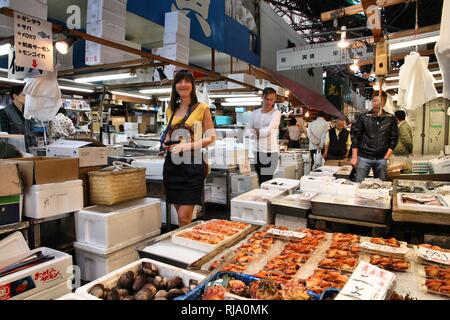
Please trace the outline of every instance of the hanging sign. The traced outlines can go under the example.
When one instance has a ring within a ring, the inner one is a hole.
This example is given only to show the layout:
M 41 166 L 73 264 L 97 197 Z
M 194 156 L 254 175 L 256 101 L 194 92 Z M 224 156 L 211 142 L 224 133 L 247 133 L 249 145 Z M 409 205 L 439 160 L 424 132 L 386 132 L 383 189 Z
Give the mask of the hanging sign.
M 46 21 L 30 16 L 18 12 L 14 12 L 14 33 L 16 53 L 15 58 L 15 65 L 27 68 L 39 69 L 47 71 L 53 71 L 54 69 L 52 24 Z
M 40 69 L 28 68 L 23 67 L 16 64 L 16 52 L 15 48 L 11 47 L 10 50 L 8 58 L 8 79 L 17 80 L 22 80 L 26 78 L 33 78 L 43 76 L 47 76 L 47 71 L 44 71 Z
M 345 49 L 338 47 L 338 42 L 332 42 L 322 43 L 299 47 L 285 49 L 277 51 L 277 71 L 282 71 L 318 67 L 328 66 L 332 65 L 351 64 L 356 56 L 361 60 L 368 60 L 373 59 L 373 46 L 370 44 L 371 38 L 359 38 L 349 40 L 350 46 Z

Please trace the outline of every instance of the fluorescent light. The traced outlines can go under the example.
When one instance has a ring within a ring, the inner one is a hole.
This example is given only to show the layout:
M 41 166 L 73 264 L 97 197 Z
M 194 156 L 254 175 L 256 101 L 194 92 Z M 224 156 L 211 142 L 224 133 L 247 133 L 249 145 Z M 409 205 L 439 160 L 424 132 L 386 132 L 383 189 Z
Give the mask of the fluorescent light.
M 249 98 L 243 97 L 245 98 L 226 98 L 225 101 L 228 102 L 233 102 L 238 103 L 245 102 L 262 102 L 262 98 L 260 97 L 247 97 Z
M 385 90 L 392 90 L 400 88 L 399 87 L 399 85 L 396 85 L 392 86 L 387 86 L 386 85 Z
M 208 96 L 213 99 L 216 98 L 236 98 L 253 97 L 258 97 L 258 95 L 254 94 L 246 94 L 242 93 L 244 94 L 212 94 Z
M 390 44 L 389 48 L 390 48 L 391 51 L 394 50 L 411 47 L 413 46 L 420 45 L 437 42 L 439 38 L 438 34 L 437 36 L 433 36 L 417 39 L 394 43 Z
M 220 104 L 223 106 L 258 106 L 262 105 L 262 102 L 244 102 L 240 103 L 232 102 L 225 102 Z
M 397 81 L 401 78 L 398 76 L 392 76 L 394 77 L 390 77 L 386 78 L 386 81 Z
M 7 55 L 9 54 L 11 46 L 11 44 L 7 43 L 8 44 L 1 45 L 0 48 L 0 56 Z
M 91 89 L 86 89 L 74 87 L 66 86 L 59 86 L 60 89 L 65 90 L 73 91 L 78 92 L 92 93 L 95 91 Z
M 135 78 L 137 76 L 130 73 L 120 73 L 118 74 L 113 74 L 97 76 L 81 78 L 78 78 L 74 80 L 77 83 L 85 83 L 96 82 L 112 80 L 118 80 L 131 78 Z
M 169 97 L 162 97 L 157 99 L 159 100 L 157 101 L 165 102 L 169 102 L 171 98 Z
M 24 84 L 25 82 L 22 80 L 18 80 L 10 79 L 2 77 L 0 77 L 0 81 L 14 83 L 20 84 Z
M 151 100 L 152 98 L 152 97 L 140 95 L 134 94 L 123 92 L 115 91 L 111 91 L 112 94 L 124 96 L 136 98 Z
M 143 94 L 164 94 L 171 93 L 172 89 L 169 87 L 159 87 L 161 88 L 156 88 L 140 90 L 139 92 Z

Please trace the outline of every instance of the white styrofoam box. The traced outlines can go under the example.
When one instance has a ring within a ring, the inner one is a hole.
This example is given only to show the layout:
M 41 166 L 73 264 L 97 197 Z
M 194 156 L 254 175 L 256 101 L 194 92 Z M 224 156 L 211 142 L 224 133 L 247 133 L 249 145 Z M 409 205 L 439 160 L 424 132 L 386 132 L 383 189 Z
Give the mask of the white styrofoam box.
M 187 46 L 180 44 L 168 44 L 163 47 L 163 51 L 162 56 L 167 58 L 174 57 L 189 57 L 189 46 Z
M 188 37 L 190 36 L 190 19 L 184 14 L 180 11 L 173 11 L 171 12 L 167 12 L 165 15 L 165 21 L 164 28 L 165 32 L 175 32 L 180 33 Z
M 72 292 L 72 289 L 69 283 L 64 282 L 60 284 L 42 291 L 24 299 L 25 300 L 56 300 L 56 299 L 68 294 Z
M 127 4 L 127 0 L 88 0 L 87 7 L 88 10 L 94 10 L 96 9 L 101 10 L 106 9 L 113 12 L 121 12 L 126 9 Z
M 34 295 L 42 291 L 61 284 L 69 285 L 73 276 L 73 264 L 71 255 L 50 248 L 42 247 L 27 252 L 30 254 L 41 251 L 43 255 L 53 256 L 54 259 L 0 278 L 0 300 L 21 300 Z M 16 290 L 19 285 L 25 287 L 25 291 L 18 293 Z
M 113 156 L 118 157 L 122 157 L 124 154 L 124 149 L 123 145 L 111 145 L 107 146 L 108 153 L 108 157 Z
M 259 187 L 258 181 L 258 177 L 256 173 L 253 172 L 248 175 L 231 175 L 231 192 L 234 193 L 239 193 L 239 194 L 243 193 L 248 192 L 254 189 L 258 189 Z
M 255 86 L 255 77 L 249 74 L 243 73 L 239 73 L 241 74 L 230 74 L 229 73 L 228 78 L 232 79 L 248 84 L 252 86 Z M 239 89 L 243 87 L 243 86 L 240 85 L 233 82 L 228 81 L 228 89 Z
M 359 183 L 344 184 L 340 183 L 339 182 L 339 181 L 344 179 L 339 179 L 329 183 L 322 184 L 321 190 L 322 189 L 321 193 L 325 193 L 333 195 L 352 196 L 356 194 L 359 187 Z
M 130 122 L 125 122 L 124 125 L 124 131 L 138 131 L 138 123 Z
M 146 169 L 146 176 L 158 177 L 162 178 L 163 174 L 163 168 L 165 159 L 163 158 L 159 158 L 157 159 L 139 159 L 132 162 L 131 165 L 137 167 Z
M 77 211 L 83 208 L 83 191 L 82 180 L 74 180 L 60 183 L 56 183 L 36 185 L 25 188 L 24 215 L 31 218 L 39 219 Z
M 69 293 L 56 299 L 57 300 L 87 300 L 87 298 L 83 297 L 82 296 L 75 293 Z
M 280 190 L 270 190 L 256 189 L 241 195 L 231 200 L 231 220 L 234 221 L 249 223 L 259 225 L 274 224 L 274 216 L 271 212 L 268 203 L 272 198 L 283 195 L 287 192 Z
M 0 7 L 7 7 L 13 10 L 18 11 L 31 16 L 36 17 L 43 20 L 47 20 L 48 8 L 47 4 L 47 0 L 29 0 L 25 1 L 21 0 L 0 0 Z
M 290 165 L 284 166 L 279 166 L 273 176 L 273 178 L 279 178 L 292 179 L 296 179 L 296 174 L 297 166 L 294 164 Z
M 309 176 L 303 176 L 300 180 L 300 187 L 301 191 L 306 192 L 316 192 L 321 193 L 322 191 L 322 185 L 331 183 L 336 180 L 334 177 L 324 176 L 320 177 L 312 176 L 307 175 Z
M 107 3 L 112 3 L 115 8 L 108 8 L 95 6 L 91 4 L 91 0 L 88 0 L 87 15 L 86 19 L 87 23 L 100 21 L 102 20 L 115 23 L 125 26 L 126 24 L 126 5 L 119 2 L 118 5 L 113 4 L 117 4 L 114 0 L 107 1 Z
M 85 54 L 85 63 L 88 65 L 99 64 L 114 63 L 123 61 L 124 57 L 124 52 L 116 49 L 105 46 L 103 46 L 100 44 L 88 41 L 86 41 Z
M 143 262 L 151 263 L 156 266 L 161 277 L 171 279 L 178 276 L 182 279 L 185 286 L 188 286 L 192 279 L 200 283 L 206 276 L 176 267 L 157 261 L 144 258 L 122 267 L 121 268 L 103 276 L 92 282 L 81 287 L 76 290 L 76 294 L 77 294 L 90 300 L 100 300 L 100 299 L 89 294 L 90 289 L 97 284 L 103 284 L 105 287 L 112 288 L 116 286 L 118 280 L 123 273 L 130 271 L 137 272 Z
M 161 207 L 159 199 L 144 198 L 112 206 L 93 206 L 82 209 L 75 214 L 75 221 L 77 241 L 103 248 L 109 248 L 128 241 L 138 241 L 152 231 L 161 229 Z
M 437 158 L 430 160 L 430 163 L 433 170 L 434 174 L 446 174 L 450 173 L 450 157 L 448 156 L 441 158 Z
M 226 177 L 213 177 L 212 182 L 212 184 L 222 187 L 226 187 L 227 179 Z
M 139 135 L 139 132 L 137 131 L 124 131 L 124 132 L 127 136 L 128 138 L 132 138 Z
M 171 224 L 174 225 L 179 225 L 179 222 L 177 213 L 174 205 L 171 205 Z M 161 219 L 162 223 L 166 223 L 166 203 L 165 201 L 161 201 Z M 198 216 L 202 209 L 201 206 L 197 205 L 194 208 L 193 214 L 192 216 L 192 220 L 197 219 Z
M 217 186 L 218 185 L 213 185 L 211 189 L 211 202 L 215 203 L 219 203 L 226 204 L 227 198 L 227 191 L 225 187 Z
M 92 281 L 128 264 L 139 259 L 138 253 L 135 247 L 148 241 L 149 238 L 156 236 L 160 234 L 160 229 L 147 235 L 145 240 L 141 239 L 138 243 L 127 242 L 108 249 L 105 249 L 78 242 L 74 242 L 75 252 L 77 265 L 81 271 L 81 279 L 85 281 Z
M 287 191 L 290 193 L 299 188 L 300 184 L 300 180 L 291 179 L 277 178 L 265 182 L 261 184 L 261 189 L 274 190 L 282 190 Z
M 99 21 L 92 23 L 86 23 L 86 33 L 94 36 L 116 41 L 124 41 L 125 39 L 126 31 L 125 26 L 121 26 L 107 21 Z
M 172 44 L 180 44 L 184 46 L 189 48 L 189 43 L 190 39 L 189 36 L 187 36 L 181 33 L 175 32 L 165 32 L 164 35 L 163 40 L 164 46 Z
M 322 166 L 310 172 L 310 175 L 313 176 L 333 176 L 343 167 L 335 166 Z

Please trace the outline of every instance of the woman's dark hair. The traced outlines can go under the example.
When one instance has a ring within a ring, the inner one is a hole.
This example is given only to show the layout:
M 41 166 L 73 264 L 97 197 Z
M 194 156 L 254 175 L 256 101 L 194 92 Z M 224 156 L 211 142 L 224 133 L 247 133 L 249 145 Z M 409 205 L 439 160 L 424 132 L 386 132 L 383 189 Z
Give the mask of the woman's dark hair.
M 64 115 L 67 115 L 67 112 L 65 108 L 63 107 L 61 107 L 58 111 L 58 113 L 60 113 Z
M 171 97 L 169 105 L 173 113 L 174 112 L 180 107 L 180 97 L 176 90 L 176 86 L 180 81 L 185 80 L 186 80 L 192 83 L 192 89 L 190 97 L 191 97 L 191 106 L 195 106 L 198 102 L 198 99 L 196 94 L 195 79 L 193 75 L 190 71 L 184 69 L 177 72 L 173 80 L 172 87 Z
M 297 120 L 295 118 L 291 118 L 290 120 L 290 124 L 291 126 L 295 126 L 297 124 Z

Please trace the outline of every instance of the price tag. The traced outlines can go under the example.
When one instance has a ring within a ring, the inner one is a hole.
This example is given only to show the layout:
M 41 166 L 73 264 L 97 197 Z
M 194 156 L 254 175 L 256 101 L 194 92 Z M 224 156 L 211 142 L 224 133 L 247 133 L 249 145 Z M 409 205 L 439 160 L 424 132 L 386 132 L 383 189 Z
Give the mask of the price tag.
M 275 229 L 270 229 L 266 232 L 273 235 L 274 236 L 284 238 L 294 238 L 301 239 L 305 237 L 307 235 L 304 233 L 300 232 L 290 231 Z
M 384 254 L 398 256 L 403 256 L 403 257 L 408 253 L 409 249 L 407 248 L 400 248 L 383 245 L 380 245 L 365 241 L 360 244 L 360 247 L 363 251 L 371 253 L 374 252 L 378 253 L 382 255 Z
M 418 256 L 425 260 L 437 263 L 446 265 L 450 265 L 450 253 L 430 249 L 422 247 L 419 247 L 418 254 Z
M 395 275 L 391 272 L 384 270 L 364 261 L 361 261 L 347 283 L 337 296 L 335 300 L 384 300 L 389 290 L 392 286 L 395 280 Z

